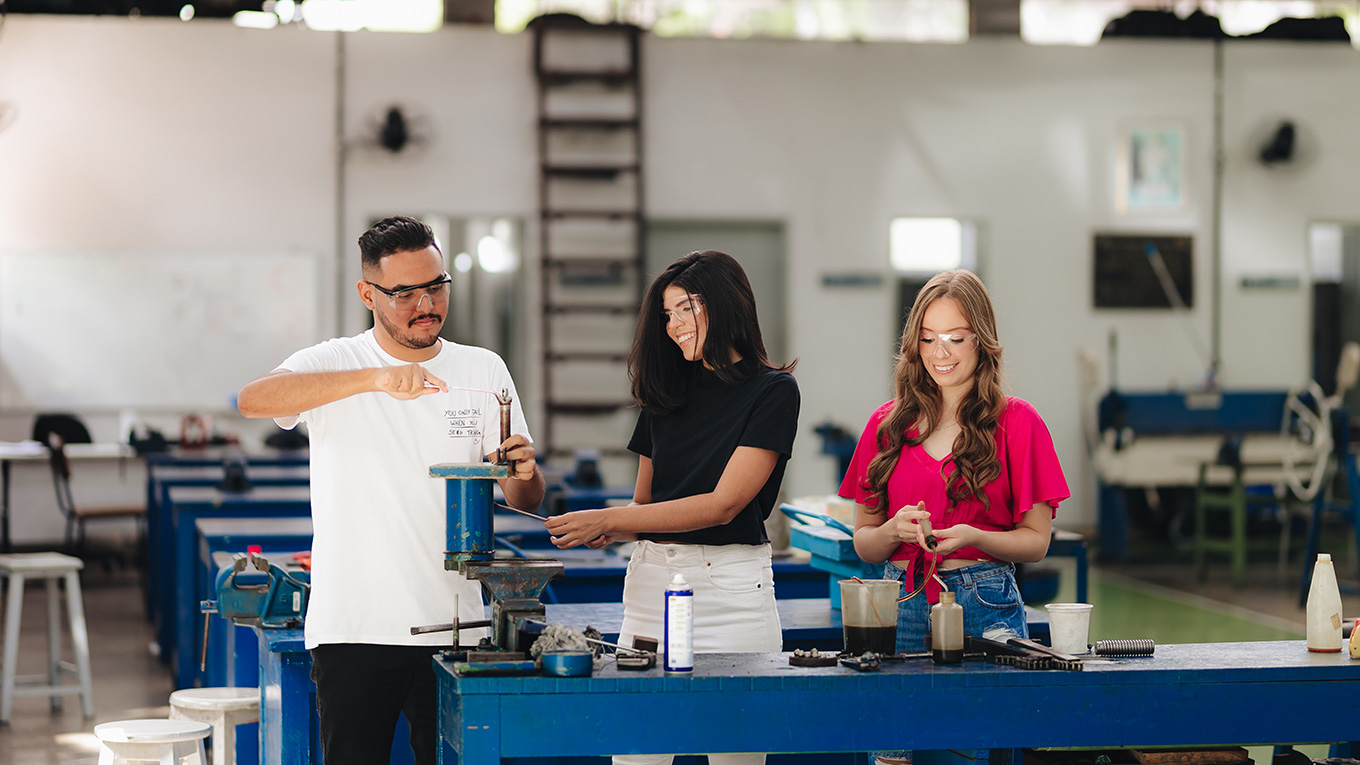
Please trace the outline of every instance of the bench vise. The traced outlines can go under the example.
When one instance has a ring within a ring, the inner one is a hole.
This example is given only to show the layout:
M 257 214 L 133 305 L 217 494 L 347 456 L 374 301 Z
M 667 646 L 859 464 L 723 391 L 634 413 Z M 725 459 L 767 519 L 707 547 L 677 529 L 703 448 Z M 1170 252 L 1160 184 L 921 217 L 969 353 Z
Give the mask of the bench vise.
M 272 628 L 299 628 L 303 625 L 310 591 L 309 583 L 301 581 L 284 569 L 271 563 L 259 553 L 237 553 L 232 569 L 223 569 L 216 581 L 217 600 L 201 601 L 201 609 L 205 614 L 216 613 L 238 625 Z M 266 576 L 267 582 L 259 584 L 242 584 L 237 582 L 238 576 L 258 576 L 247 572 L 248 565 Z

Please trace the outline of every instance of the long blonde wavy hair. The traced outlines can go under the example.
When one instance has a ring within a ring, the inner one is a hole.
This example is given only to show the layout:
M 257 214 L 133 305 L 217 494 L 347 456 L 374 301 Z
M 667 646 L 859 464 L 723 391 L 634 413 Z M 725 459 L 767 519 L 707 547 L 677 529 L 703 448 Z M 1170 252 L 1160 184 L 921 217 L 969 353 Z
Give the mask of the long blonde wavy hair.
M 886 512 L 888 479 L 895 469 L 904 446 L 917 446 L 926 440 L 939 425 L 943 403 L 942 394 L 921 360 L 920 341 L 925 310 L 936 300 L 946 297 L 955 300 L 976 336 L 977 363 L 973 385 L 960 404 L 956 419 L 961 427 L 949 458 L 942 467 L 952 510 L 959 502 L 976 498 L 989 505 L 983 487 L 1000 476 L 1001 466 L 996 450 L 995 431 L 1007 401 L 1003 392 L 1002 348 L 997 335 L 995 315 L 990 295 L 981 280 L 973 272 L 963 269 L 938 273 L 918 293 L 904 327 L 894 369 L 894 403 L 876 432 L 879 450 L 868 467 L 865 489 L 872 494 L 872 511 Z M 919 425 L 917 436 L 909 437 L 908 432 L 913 424 Z

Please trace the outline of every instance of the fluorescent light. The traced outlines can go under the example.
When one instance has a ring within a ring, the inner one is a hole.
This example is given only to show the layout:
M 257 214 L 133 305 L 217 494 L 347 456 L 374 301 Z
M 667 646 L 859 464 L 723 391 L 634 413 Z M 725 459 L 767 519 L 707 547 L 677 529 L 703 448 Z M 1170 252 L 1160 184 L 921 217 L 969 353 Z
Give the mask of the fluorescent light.
M 388 32 L 431 32 L 439 29 L 442 25 L 444 12 L 442 0 L 360 0 L 370 7 L 367 17 L 366 25 L 369 30 Z
M 502 273 L 515 270 L 518 264 L 516 255 L 507 247 L 505 242 L 493 236 L 484 236 L 479 240 L 477 245 L 478 263 L 485 272 L 492 273 Z
M 368 7 L 356 0 L 305 0 L 301 4 L 303 19 L 309 28 L 320 31 L 357 31 L 365 27 Z
M 947 218 L 895 218 L 890 223 L 890 256 L 892 265 L 898 272 L 921 273 L 955 269 L 964 265 L 964 243 L 963 226 L 959 220 Z
M 294 0 L 277 0 L 274 5 L 273 11 L 278 17 L 281 23 L 286 24 L 290 23 L 295 20 L 295 15 L 297 6 Z
M 237 27 L 260 29 L 274 29 L 278 23 L 278 15 L 261 11 L 239 11 L 232 16 L 232 23 Z

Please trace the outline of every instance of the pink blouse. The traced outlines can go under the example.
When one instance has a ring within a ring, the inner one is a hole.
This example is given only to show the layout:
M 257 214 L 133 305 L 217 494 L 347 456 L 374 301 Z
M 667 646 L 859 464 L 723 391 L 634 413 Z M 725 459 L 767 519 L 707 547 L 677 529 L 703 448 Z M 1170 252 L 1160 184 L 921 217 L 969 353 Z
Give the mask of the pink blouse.
M 954 468 L 946 460 L 934 460 L 922 446 L 904 446 L 897 465 L 887 484 L 887 518 L 893 517 L 901 508 L 923 501 L 936 530 L 964 522 L 982 530 L 1007 531 L 1019 525 L 1024 513 L 1038 503 L 1048 503 L 1056 517 L 1056 507 L 1070 495 L 1048 428 L 1032 405 L 1025 400 L 1009 396 L 998 422 L 995 439 L 1001 470 L 999 477 L 984 487 L 990 506 L 977 499 L 965 500 L 950 512 L 944 472 Z M 848 471 L 840 487 L 839 496 L 873 508 L 876 504 L 867 486 L 867 468 L 879 451 L 876 436 L 880 422 L 892 411 L 893 400 L 874 410 L 858 443 Z M 901 544 L 889 559 L 911 563 L 903 568 L 925 571 L 914 558 L 925 551 L 915 544 Z M 978 560 L 996 560 L 975 547 L 963 547 L 946 557 Z M 927 587 L 930 603 L 937 599 L 936 587 Z M 916 433 L 914 425 L 908 434 Z

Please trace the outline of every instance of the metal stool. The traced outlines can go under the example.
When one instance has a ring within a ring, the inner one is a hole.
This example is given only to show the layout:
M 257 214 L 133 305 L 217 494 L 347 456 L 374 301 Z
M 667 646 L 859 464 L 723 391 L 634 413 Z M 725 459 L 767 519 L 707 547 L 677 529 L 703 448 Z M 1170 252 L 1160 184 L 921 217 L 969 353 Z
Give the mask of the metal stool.
M 61 695 L 78 693 L 81 697 L 83 714 L 87 718 L 94 717 L 89 646 L 78 573 L 84 566 L 79 558 L 53 552 L 0 555 L 0 578 L 8 578 L 3 651 L 3 667 L 0 676 L 0 723 L 9 722 L 14 696 L 48 695 L 53 711 L 61 710 Z M 24 588 L 29 577 L 46 579 L 48 630 L 48 656 L 47 675 L 18 677 L 16 671 Z M 61 619 L 59 603 L 59 580 L 64 580 L 70 630 L 75 654 L 75 664 L 61 661 Z M 79 684 L 61 685 L 61 671 L 75 672 Z
M 211 747 L 213 765 L 234 765 L 236 761 L 235 752 L 235 729 L 237 725 L 254 722 L 259 719 L 260 690 L 256 688 L 219 687 L 177 690 L 170 695 L 170 720 L 191 720 L 208 723 L 212 728 Z
M 212 730 L 208 723 L 186 720 L 137 719 L 104 723 L 95 726 L 94 733 L 101 743 L 99 765 L 112 765 L 116 762 L 157 762 L 163 765 L 179 765 L 184 757 L 196 754 L 198 764 L 206 761 L 203 742 Z

